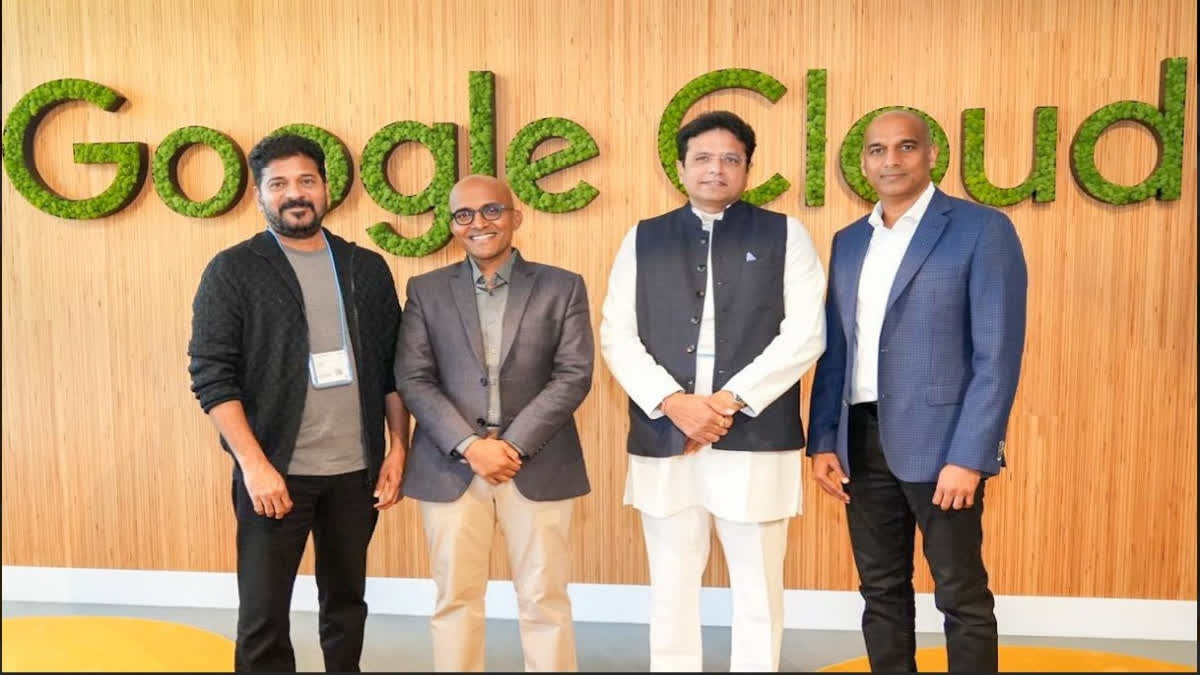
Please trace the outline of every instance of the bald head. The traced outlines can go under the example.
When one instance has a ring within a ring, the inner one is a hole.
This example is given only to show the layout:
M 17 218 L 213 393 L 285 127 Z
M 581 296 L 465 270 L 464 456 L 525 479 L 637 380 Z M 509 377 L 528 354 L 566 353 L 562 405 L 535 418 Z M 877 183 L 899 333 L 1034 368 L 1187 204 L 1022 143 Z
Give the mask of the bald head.
M 864 135 L 864 151 L 865 151 L 877 126 L 882 125 L 891 125 L 898 122 L 906 126 L 910 135 L 920 140 L 923 145 L 932 147 L 933 143 L 930 127 L 923 117 L 912 111 L 903 109 L 894 109 L 882 113 L 875 117 L 868 125 Z
M 451 213 L 451 233 L 477 265 L 486 278 L 490 279 L 511 253 L 513 234 L 521 225 L 522 213 L 514 207 L 513 196 L 508 186 L 502 181 L 492 176 L 478 175 L 469 175 L 454 185 L 450 192 L 449 201 Z
M 471 206 L 463 203 L 469 198 L 471 202 L 481 198 L 483 203 L 498 203 L 509 208 L 513 207 L 513 196 L 507 184 L 496 177 L 479 174 L 472 174 L 461 179 L 452 188 L 449 195 L 450 208 L 452 212 L 464 205 Z

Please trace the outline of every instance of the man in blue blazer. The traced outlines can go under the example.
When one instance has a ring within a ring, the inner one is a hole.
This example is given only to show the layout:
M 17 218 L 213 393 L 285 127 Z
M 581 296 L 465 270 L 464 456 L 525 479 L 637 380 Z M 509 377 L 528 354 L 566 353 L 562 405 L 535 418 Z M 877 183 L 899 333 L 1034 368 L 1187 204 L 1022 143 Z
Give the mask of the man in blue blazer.
M 944 614 L 950 671 L 997 671 L 997 632 L 993 600 L 981 554 L 984 482 L 1004 465 L 1006 427 L 1018 380 L 1025 333 L 1027 273 L 1021 246 L 1011 221 L 999 211 L 945 195 L 930 183 L 937 150 L 924 119 L 906 110 L 892 110 L 875 117 L 865 133 L 861 167 L 880 198 L 872 212 L 834 235 L 827 298 L 827 349 L 817 365 L 812 396 L 810 454 L 815 478 L 823 490 L 844 502 L 865 606 L 862 625 L 871 668 L 876 671 L 916 671 L 913 572 L 914 527 L 920 526 L 935 586 L 935 604 Z

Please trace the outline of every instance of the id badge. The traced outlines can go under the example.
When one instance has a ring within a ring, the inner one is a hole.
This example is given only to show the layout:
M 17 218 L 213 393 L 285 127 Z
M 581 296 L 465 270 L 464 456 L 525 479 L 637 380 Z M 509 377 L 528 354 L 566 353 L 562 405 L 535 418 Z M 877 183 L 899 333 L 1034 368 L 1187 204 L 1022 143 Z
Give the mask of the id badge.
M 310 354 L 309 366 L 311 381 L 314 388 L 320 389 L 344 385 L 352 382 L 353 378 L 347 349 L 339 349 L 331 351 Z

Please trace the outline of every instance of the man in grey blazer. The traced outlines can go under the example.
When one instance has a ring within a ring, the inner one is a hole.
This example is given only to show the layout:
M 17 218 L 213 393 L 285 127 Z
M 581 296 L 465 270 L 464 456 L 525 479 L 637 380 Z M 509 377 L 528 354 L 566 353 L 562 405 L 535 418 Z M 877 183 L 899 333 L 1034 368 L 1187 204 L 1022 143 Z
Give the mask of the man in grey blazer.
M 454 237 L 468 253 L 464 261 L 409 279 L 401 338 L 397 344 L 396 381 L 417 422 L 405 471 L 404 494 L 418 500 L 428 540 L 437 600 L 431 623 L 436 671 L 481 671 L 484 667 L 484 603 L 493 530 L 498 522 L 507 542 L 519 607 L 519 622 L 526 671 L 575 671 L 577 665 L 567 580 L 570 568 L 568 541 L 573 499 L 590 491 L 573 414 L 589 392 L 595 355 L 586 291 L 581 276 L 559 268 L 525 261 L 511 243 L 522 220 L 507 186 L 496 178 L 472 175 L 456 183 L 449 196 Z
M 997 672 L 997 630 L 993 600 L 981 554 L 984 482 L 1003 467 L 1006 429 L 1017 386 L 1025 335 L 1027 270 L 1021 246 L 1011 220 L 999 211 L 945 195 L 931 184 L 930 172 L 938 154 L 925 120 L 910 111 L 896 109 L 877 116 L 866 129 L 861 167 L 880 198 L 873 211 L 834 235 L 827 298 L 827 348 L 817 365 L 812 397 L 810 453 L 818 485 L 846 504 L 851 541 L 865 603 L 862 625 L 872 671 L 915 671 L 913 562 L 915 527 L 922 529 L 924 552 L 935 582 L 935 604 L 943 612 L 950 671 Z

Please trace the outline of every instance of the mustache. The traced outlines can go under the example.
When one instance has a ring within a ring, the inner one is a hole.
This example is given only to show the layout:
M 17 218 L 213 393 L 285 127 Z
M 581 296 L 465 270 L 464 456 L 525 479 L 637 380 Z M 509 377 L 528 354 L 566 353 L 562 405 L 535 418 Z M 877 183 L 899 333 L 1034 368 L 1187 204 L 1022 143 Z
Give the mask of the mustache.
M 305 199 L 294 199 L 285 202 L 280 205 L 279 210 L 280 212 L 297 207 L 305 207 L 315 212 L 315 207 L 311 202 Z

